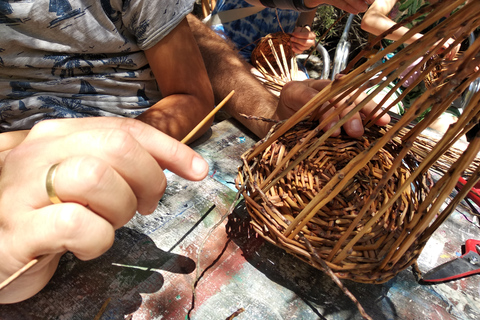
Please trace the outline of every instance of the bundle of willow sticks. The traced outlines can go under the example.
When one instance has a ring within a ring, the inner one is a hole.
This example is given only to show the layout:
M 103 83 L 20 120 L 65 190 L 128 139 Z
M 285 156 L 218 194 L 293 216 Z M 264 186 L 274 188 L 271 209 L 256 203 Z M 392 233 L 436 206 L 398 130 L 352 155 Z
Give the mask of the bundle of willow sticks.
M 298 67 L 296 57 L 291 47 L 290 39 L 292 35 L 282 32 L 269 34 L 259 40 L 251 54 L 251 64 L 259 71 L 258 80 L 262 82 L 267 87 L 276 92 L 280 92 L 283 86 L 288 82 L 297 79 L 298 71 Z
M 480 26 L 480 1 L 442 0 L 436 4 L 422 9 L 403 23 L 407 23 L 421 15 L 425 15 L 423 22 L 415 26 L 404 36 L 373 57 L 366 59 L 363 52 L 367 52 L 386 35 L 402 25 L 398 24 L 375 39 L 349 64 L 343 75 L 328 85 L 289 119 L 274 126 L 267 136 L 242 155 L 243 165 L 238 169 L 237 188 L 242 189 L 253 227 L 265 239 L 319 269 L 327 268 L 340 278 L 367 283 L 382 283 L 392 278 L 400 271 L 414 264 L 430 236 L 450 214 L 480 177 L 480 169 L 474 161 L 480 149 L 480 138 L 478 134 L 461 153 L 456 154 L 450 166 L 440 163 L 455 143 L 480 120 L 480 92 L 474 94 L 458 119 L 435 144 L 427 145 L 420 141 L 424 130 L 442 114 L 480 75 L 480 41 L 476 41 L 453 61 L 445 66 L 435 85 L 428 88 L 396 122 L 384 127 L 375 126 L 376 119 L 395 105 L 426 78 L 435 64 L 422 68 L 429 59 L 441 61 L 446 53 L 440 50 L 444 42 L 453 37 L 458 45 Z M 416 71 L 422 74 L 394 101 L 389 97 L 401 86 L 402 81 L 382 99 L 376 108 L 376 116 L 372 112 L 364 118 L 365 135 L 357 139 L 342 134 L 336 137 L 331 136 L 354 114 L 358 112 L 418 58 L 424 59 L 402 79 L 407 79 Z M 414 43 L 402 49 L 386 62 L 378 64 L 384 55 L 395 51 L 407 38 L 432 26 L 431 30 Z M 466 177 L 469 183 L 452 200 L 446 208 L 441 207 L 450 196 L 460 176 Z M 444 174 L 435 182 L 429 177 L 430 168 L 441 167 Z M 325 131 L 321 130 L 336 117 L 340 119 L 335 126 Z M 367 89 L 379 85 L 370 95 L 363 94 Z M 413 121 L 424 112 L 425 116 L 419 123 Z M 350 111 L 344 117 L 339 116 L 348 107 Z M 346 98 L 346 104 L 337 103 Z M 437 24 L 445 16 L 449 17 Z

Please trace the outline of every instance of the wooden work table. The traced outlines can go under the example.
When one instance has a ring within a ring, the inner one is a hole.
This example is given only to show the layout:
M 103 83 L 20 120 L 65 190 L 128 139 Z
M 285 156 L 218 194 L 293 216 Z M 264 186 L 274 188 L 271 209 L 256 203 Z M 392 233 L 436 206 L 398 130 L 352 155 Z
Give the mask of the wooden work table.
M 191 320 L 226 319 L 231 316 L 235 319 L 362 319 L 354 304 L 327 275 L 255 236 L 245 222 L 246 214 L 240 202 L 232 215 L 222 221 L 237 196 L 234 181 L 240 161 L 240 155 L 255 142 L 241 126 L 229 119 L 213 125 L 211 132 L 192 146 L 210 162 L 210 174 L 202 182 L 189 182 L 167 171 L 168 187 L 154 214 L 147 216 L 138 215 L 124 227 L 117 231 L 114 245 L 106 254 L 92 261 L 83 262 L 68 253 L 63 257 L 56 273 L 45 289 L 31 299 L 17 304 L 0 306 L 0 319 L 174 319 L 186 319 L 189 312 Z M 480 319 L 480 275 L 446 283 L 431 285 L 418 284 L 411 269 L 400 272 L 394 279 L 383 284 L 375 285 L 343 281 L 373 319 Z M 469 238 L 480 239 L 479 218 L 457 209 L 431 238 L 418 261 L 420 270 L 424 272 L 461 254 L 461 245 Z M 243 310 L 240 314 L 234 317 L 234 312 Z M 198 276 L 194 294 L 192 289 Z

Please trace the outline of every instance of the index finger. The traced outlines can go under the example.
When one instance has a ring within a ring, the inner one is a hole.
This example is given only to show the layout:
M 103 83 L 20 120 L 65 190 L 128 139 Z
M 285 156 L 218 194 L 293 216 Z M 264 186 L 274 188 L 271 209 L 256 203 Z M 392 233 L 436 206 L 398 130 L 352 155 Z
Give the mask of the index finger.
M 76 132 L 97 129 L 118 129 L 126 131 L 133 136 L 148 153 L 150 153 L 163 169 L 167 169 L 186 179 L 194 181 L 202 180 L 208 174 L 208 165 L 205 160 L 188 146 L 152 127 L 138 120 L 127 118 L 103 117 L 96 117 L 94 118 L 86 118 L 46 120 L 39 123 L 33 127 L 27 139 L 34 139 L 38 137 L 53 136 L 61 136 L 71 134 Z

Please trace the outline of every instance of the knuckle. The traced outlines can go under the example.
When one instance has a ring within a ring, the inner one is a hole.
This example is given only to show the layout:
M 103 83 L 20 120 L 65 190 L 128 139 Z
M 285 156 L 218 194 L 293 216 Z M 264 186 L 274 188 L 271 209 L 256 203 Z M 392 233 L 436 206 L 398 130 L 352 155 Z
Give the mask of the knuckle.
M 80 183 L 73 184 L 80 188 L 79 193 L 91 192 L 96 189 L 104 183 L 109 181 L 109 177 L 112 172 L 112 168 L 106 163 L 95 158 L 90 157 L 86 157 L 81 159 L 76 166 L 75 170 L 71 170 L 75 173 L 74 179 Z
M 164 146 L 164 152 L 171 161 L 174 162 L 182 161 L 185 158 L 182 156 L 182 152 L 180 148 L 180 143 L 169 143 L 165 145 Z
M 52 132 L 57 132 L 58 126 L 60 125 L 60 121 L 55 119 L 47 119 L 49 120 L 45 120 L 41 121 L 34 125 L 30 131 L 30 136 L 41 136 L 46 135 Z
M 159 201 L 162 197 L 166 189 L 167 185 L 165 176 L 162 171 L 161 174 L 161 179 L 159 179 L 159 182 L 155 184 L 153 189 L 152 190 L 154 194 L 154 197 Z
M 80 206 L 76 204 L 71 204 L 67 203 L 60 206 L 60 210 L 59 214 L 54 215 L 55 220 L 53 225 L 56 233 L 60 236 L 60 239 L 75 239 L 78 232 L 83 229 L 85 222 L 85 216 L 79 211 Z
M 138 142 L 127 132 L 123 130 L 117 129 L 110 129 L 104 137 L 103 144 L 105 148 L 105 152 L 111 156 L 116 157 L 122 157 L 131 153 L 135 151 L 138 147 Z

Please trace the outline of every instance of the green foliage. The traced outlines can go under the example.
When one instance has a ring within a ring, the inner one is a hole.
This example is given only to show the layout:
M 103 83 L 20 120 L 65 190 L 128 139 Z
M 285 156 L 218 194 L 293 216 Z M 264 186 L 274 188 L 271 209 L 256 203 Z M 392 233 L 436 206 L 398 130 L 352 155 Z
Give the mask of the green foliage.
M 331 28 L 340 16 L 341 12 L 334 7 L 329 5 L 322 5 L 317 8 L 316 16 L 314 24 L 315 25 L 313 29 L 316 30 L 317 36 L 322 36 L 325 31 L 329 29 L 329 31 L 325 38 L 339 36 L 341 33 L 338 28 L 334 28 L 330 29 Z

